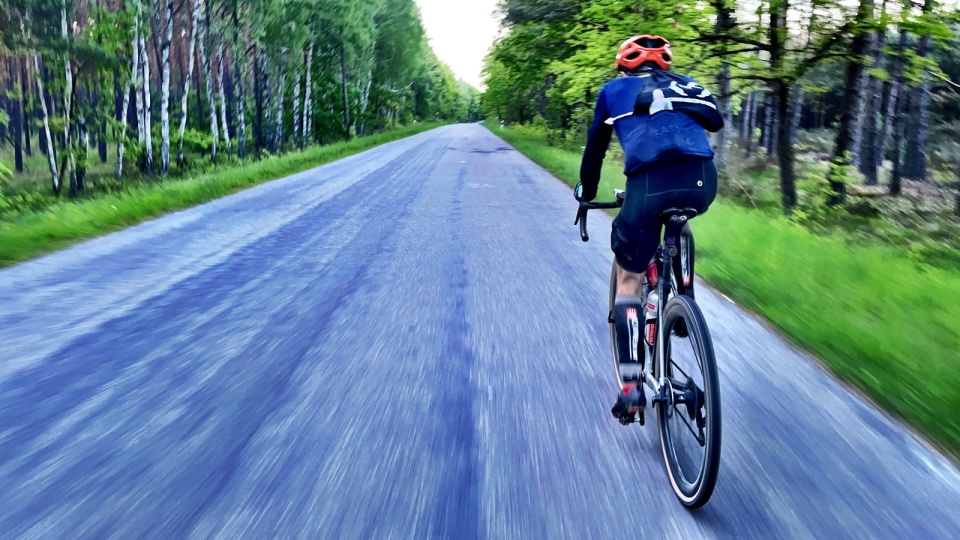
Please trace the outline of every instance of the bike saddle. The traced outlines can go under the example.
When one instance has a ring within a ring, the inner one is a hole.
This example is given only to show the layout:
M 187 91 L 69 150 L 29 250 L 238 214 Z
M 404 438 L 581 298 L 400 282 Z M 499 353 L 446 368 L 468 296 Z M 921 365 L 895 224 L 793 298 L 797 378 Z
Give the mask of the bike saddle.
M 669 208 L 660 213 L 660 221 L 664 223 L 671 221 L 686 221 L 698 215 L 698 210 L 691 208 Z

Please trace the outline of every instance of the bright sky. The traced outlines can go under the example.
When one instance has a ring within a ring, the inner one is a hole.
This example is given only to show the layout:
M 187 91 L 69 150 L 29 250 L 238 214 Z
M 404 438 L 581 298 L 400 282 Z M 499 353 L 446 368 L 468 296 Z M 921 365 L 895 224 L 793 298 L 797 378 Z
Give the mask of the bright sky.
M 499 29 L 499 21 L 493 14 L 498 0 L 415 0 L 420 8 L 425 29 L 431 45 L 438 57 L 449 66 L 459 78 L 480 89 L 483 61 Z

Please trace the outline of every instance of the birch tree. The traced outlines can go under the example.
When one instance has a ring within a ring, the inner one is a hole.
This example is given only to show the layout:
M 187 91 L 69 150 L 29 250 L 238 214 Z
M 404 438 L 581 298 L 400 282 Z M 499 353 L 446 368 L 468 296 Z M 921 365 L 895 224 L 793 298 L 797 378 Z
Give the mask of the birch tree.
M 280 150 L 282 142 L 282 132 L 283 125 L 282 121 L 283 111 L 283 102 L 286 80 L 286 61 L 280 61 L 280 70 L 279 81 L 275 98 L 275 115 L 273 147 L 273 151 L 276 152 Z
M 184 135 L 188 117 L 188 99 L 190 91 L 190 83 L 193 77 L 196 44 L 198 40 L 198 31 L 200 23 L 200 0 L 193 0 L 192 19 L 191 17 L 192 24 L 189 42 L 188 67 L 187 75 L 183 81 L 183 93 L 181 97 L 181 114 L 179 130 L 178 156 L 177 161 L 178 167 L 183 167 L 185 162 L 183 147 Z
M 312 38 L 307 53 L 305 62 L 306 82 L 304 96 L 304 103 L 303 107 L 304 111 L 303 117 L 302 138 L 300 148 L 310 143 L 310 131 L 312 111 L 311 89 L 312 91 L 311 75 L 313 60 L 314 45 Z
M 300 142 L 300 127 L 302 123 L 300 116 L 301 111 L 300 106 L 301 71 L 298 67 L 295 74 L 295 80 L 293 92 L 293 135 L 294 143 L 297 148 L 301 148 L 302 146 Z
M 224 87 L 224 72 L 226 67 L 223 61 L 223 38 L 222 33 L 217 55 L 218 73 L 219 98 L 220 102 L 220 111 L 224 144 L 227 153 L 228 159 L 232 158 L 231 149 L 231 145 L 229 133 L 229 126 L 226 115 L 227 109 L 227 105 Z
M 206 82 L 206 90 L 209 109 L 210 131 L 212 140 L 211 145 L 211 162 L 216 163 L 217 146 L 219 137 L 216 114 L 211 66 L 211 62 L 206 49 L 206 44 L 209 33 L 209 14 L 199 27 L 200 33 L 198 41 L 199 45 L 199 53 L 201 60 Z M 203 0 L 196 0 L 198 4 L 203 2 Z
M 165 19 L 165 35 L 161 46 L 162 68 L 161 99 L 161 135 L 162 139 L 161 150 L 161 161 L 160 172 L 162 176 L 168 172 L 170 157 L 170 129 L 169 114 L 170 92 L 170 51 L 173 35 L 173 0 L 166 0 Z M 185 90 L 184 97 L 188 94 Z
M 153 155 L 151 126 L 152 122 L 152 113 L 150 89 L 150 62 L 147 53 L 146 40 L 141 32 L 139 45 L 141 60 L 141 91 L 143 98 L 143 108 L 140 123 L 143 127 L 145 159 L 145 167 L 148 174 L 152 174 L 153 168 Z

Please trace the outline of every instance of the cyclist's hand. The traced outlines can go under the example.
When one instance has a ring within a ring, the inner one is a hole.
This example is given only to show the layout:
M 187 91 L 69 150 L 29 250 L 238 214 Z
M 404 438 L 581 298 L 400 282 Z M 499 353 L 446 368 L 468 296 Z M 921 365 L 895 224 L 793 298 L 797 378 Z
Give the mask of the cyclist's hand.
M 578 182 L 575 188 L 574 193 L 576 200 L 582 202 L 587 202 L 591 201 L 596 198 L 597 192 L 596 186 L 591 189 L 585 187 L 582 182 Z

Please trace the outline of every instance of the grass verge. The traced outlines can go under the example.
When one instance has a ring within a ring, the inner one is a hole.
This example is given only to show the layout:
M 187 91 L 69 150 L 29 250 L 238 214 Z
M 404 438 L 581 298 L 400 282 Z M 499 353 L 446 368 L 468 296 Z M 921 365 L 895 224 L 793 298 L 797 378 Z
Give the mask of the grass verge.
M 854 246 L 840 237 L 816 235 L 797 224 L 720 200 L 702 217 L 694 221 L 698 252 L 697 272 L 719 290 L 766 318 L 792 341 L 819 357 L 836 375 L 861 389 L 883 408 L 907 421 L 955 456 L 960 453 L 960 344 L 960 272 L 917 266 L 903 249 L 881 245 Z M 511 129 L 488 126 L 493 132 L 572 187 L 578 179 L 580 155 L 548 146 L 544 141 Z M 624 180 L 619 168 L 608 166 L 604 172 L 598 198 L 606 199 L 614 187 L 623 187 Z M 772 357 L 765 369 L 782 369 Z
M 153 183 L 144 183 L 117 194 L 104 194 L 91 199 L 72 201 L 64 199 L 42 211 L 23 214 L 9 221 L 0 221 L 0 268 L 100 235 L 130 226 L 165 213 L 190 207 L 275 179 L 315 167 L 371 148 L 375 146 L 403 138 L 438 127 L 440 122 L 409 126 L 388 132 L 326 146 L 315 146 L 304 150 L 182 179 Z

